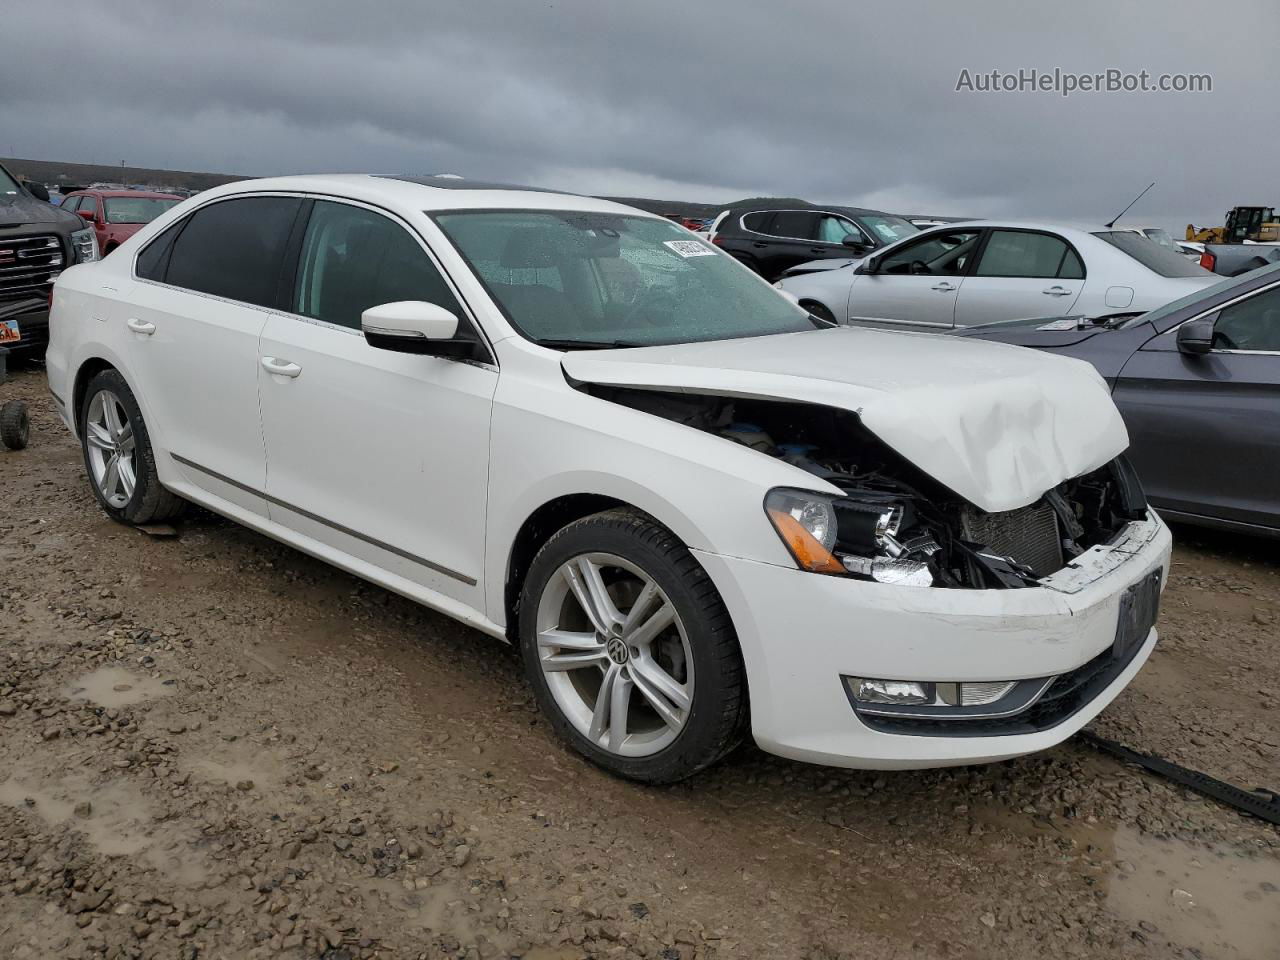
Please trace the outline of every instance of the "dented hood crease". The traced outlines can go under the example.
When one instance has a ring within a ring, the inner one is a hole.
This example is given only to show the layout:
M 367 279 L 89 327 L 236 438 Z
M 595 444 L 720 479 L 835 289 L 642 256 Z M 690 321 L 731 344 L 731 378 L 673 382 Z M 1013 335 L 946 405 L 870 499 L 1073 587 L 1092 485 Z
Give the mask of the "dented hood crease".
M 996 343 L 927 334 L 889 332 L 862 328 L 839 328 L 781 335 L 629 349 L 566 353 L 562 363 L 566 375 L 574 381 L 606 385 L 804 402 L 845 409 L 857 414 L 866 428 L 911 463 L 981 509 L 993 512 L 1029 505 L 1057 484 L 1103 465 L 1128 447 L 1128 435 L 1104 381 L 1087 362 Z

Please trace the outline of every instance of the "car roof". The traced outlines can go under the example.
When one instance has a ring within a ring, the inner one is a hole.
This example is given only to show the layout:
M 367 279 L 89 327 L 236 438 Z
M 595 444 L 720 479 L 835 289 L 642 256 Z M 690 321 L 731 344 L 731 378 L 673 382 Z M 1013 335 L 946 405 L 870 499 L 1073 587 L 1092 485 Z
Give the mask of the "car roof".
M 381 202 L 429 212 L 484 209 L 538 209 L 627 214 L 663 219 L 655 215 L 616 202 L 529 186 L 490 183 L 451 176 L 380 175 L 376 174 L 325 174 L 289 176 L 239 181 L 214 188 L 200 194 L 201 199 L 245 193 L 282 191 L 333 195 L 377 203 Z
M 1124 228 L 1109 228 L 1103 225 L 1044 221 L 1002 220 L 984 219 L 952 222 L 929 228 L 924 232 L 928 232 L 967 227 L 1000 228 L 1043 231 L 1057 233 L 1069 239 L 1076 239 L 1088 236 L 1098 232 L 1106 232 Z
M 85 189 L 73 191 L 65 196 L 92 195 L 104 198 L 127 197 L 133 197 L 157 199 L 172 199 L 179 200 L 184 199 L 177 195 L 159 192 L 130 190 Z

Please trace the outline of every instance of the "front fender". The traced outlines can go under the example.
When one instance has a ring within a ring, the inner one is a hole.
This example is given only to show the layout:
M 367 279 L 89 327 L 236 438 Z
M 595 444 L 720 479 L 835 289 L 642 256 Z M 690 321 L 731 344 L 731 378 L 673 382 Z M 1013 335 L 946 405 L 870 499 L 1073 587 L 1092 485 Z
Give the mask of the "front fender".
M 562 497 L 589 494 L 622 501 L 650 514 L 693 549 L 791 567 L 794 563 L 764 514 L 763 498 L 773 486 L 801 486 L 823 491 L 825 482 L 790 465 L 727 440 L 560 385 L 541 383 L 504 374 L 497 392 L 492 423 L 485 561 L 487 615 L 503 623 L 504 584 L 513 543 L 526 520 L 543 505 Z

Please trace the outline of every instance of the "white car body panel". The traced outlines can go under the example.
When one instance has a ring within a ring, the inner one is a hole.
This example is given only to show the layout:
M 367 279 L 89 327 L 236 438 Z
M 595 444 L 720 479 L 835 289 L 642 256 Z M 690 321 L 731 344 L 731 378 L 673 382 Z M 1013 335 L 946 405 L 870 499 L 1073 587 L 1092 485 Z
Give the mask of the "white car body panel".
M 1155 633 L 1121 676 L 1070 720 L 1035 735 L 923 737 L 878 734 L 855 718 L 839 678 L 841 673 L 907 678 L 1025 678 L 1046 676 L 1085 664 L 1114 639 L 1118 599 L 1127 586 L 1168 563 L 1169 537 L 1163 525 L 1141 546 L 1098 547 L 1076 590 L 951 590 L 901 587 L 800 572 L 763 512 L 764 494 L 779 485 L 834 493 L 837 488 L 796 466 L 714 435 L 589 395 L 579 382 L 799 401 L 850 410 L 898 453 L 984 510 L 1010 509 L 1032 502 L 1059 481 L 1100 466 L 1126 447 L 1125 431 L 1102 383 L 1087 364 L 987 342 L 860 330 L 838 330 L 666 347 L 565 353 L 520 338 L 424 210 L 478 207 L 637 211 L 589 198 L 497 190 L 448 191 L 384 178 L 333 175 L 230 184 L 190 199 L 143 229 L 105 260 L 64 270 L 54 289 L 47 373 L 58 411 L 75 433 L 76 404 L 91 364 L 110 364 L 130 383 L 148 425 L 160 481 L 178 495 L 499 638 L 509 636 L 508 571 L 515 536 L 539 508 L 565 497 L 600 496 L 646 511 L 682 539 L 716 584 L 737 631 L 746 663 L 754 737 L 764 748 L 788 756 L 853 767 L 927 766 L 974 762 L 1041 749 L 1065 738 L 1110 702 L 1147 657 Z M 491 365 L 377 351 L 352 331 L 133 279 L 137 251 L 177 218 L 219 198 L 256 191 L 345 198 L 394 212 L 428 245 L 493 350 Z M 265 370 L 268 357 L 302 368 L 296 379 Z M 128 319 L 157 325 L 150 335 L 130 329 Z M 196 316 L 180 327 L 172 316 Z
M 1014 509 L 1037 500 L 1047 488 L 1106 464 L 1128 446 L 1128 434 L 1103 381 L 1088 363 L 1017 348 L 969 352 L 963 347 L 972 341 L 920 334 L 845 328 L 746 339 L 566 355 L 563 368 L 571 378 L 585 382 L 796 400 L 855 411 L 868 429 L 912 463 L 982 509 L 993 512 Z
M 258 368 L 258 386 L 269 465 L 266 483 L 270 519 L 476 607 L 484 605 L 480 580 L 484 554 L 484 499 L 475 495 L 486 486 L 489 452 L 489 422 L 498 376 L 494 368 L 372 348 L 357 330 L 272 314 L 261 337 L 261 354 L 300 365 L 302 373 L 293 380 Z M 423 417 L 422 410 L 448 410 L 448 416 Z
M 832 267 L 819 261 L 791 269 L 804 272 L 784 278 L 775 285 L 795 295 L 801 301 L 823 304 L 839 321 L 870 325 L 917 326 L 922 328 L 961 326 L 1069 313 L 1094 316 L 1118 309 L 1146 312 L 1218 281 L 1206 270 L 1203 276 L 1164 278 L 1084 228 L 1048 223 L 1017 221 L 975 221 L 963 224 L 946 224 L 943 231 L 965 227 L 1032 230 L 1056 235 L 1070 242 L 1085 265 L 1085 279 L 969 276 L 959 277 L 857 274 L 862 259 Z M 879 257 L 893 252 L 896 247 L 919 240 L 913 236 L 876 252 Z M 955 292 L 933 290 L 944 281 L 959 288 Z

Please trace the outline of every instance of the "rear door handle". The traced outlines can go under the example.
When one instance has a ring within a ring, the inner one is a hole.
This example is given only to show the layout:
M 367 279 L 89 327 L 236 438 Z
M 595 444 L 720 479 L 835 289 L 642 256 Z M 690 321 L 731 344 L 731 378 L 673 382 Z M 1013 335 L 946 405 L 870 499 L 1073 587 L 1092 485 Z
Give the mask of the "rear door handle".
M 262 366 L 269 374 L 291 378 L 297 378 L 302 371 L 302 367 L 295 363 L 275 357 L 263 356 L 260 361 Z
M 1062 296 L 1069 295 L 1072 291 L 1059 285 L 1055 285 L 1043 290 L 1042 293 L 1053 296 Z
M 156 330 L 156 326 L 153 322 L 144 321 L 134 318 L 127 318 L 126 323 L 127 327 L 133 332 L 142 335 L 151 336 Z
M 942 282 L 932 286 L 931 289 L 942 292 L 949 292 L 957 290 L 959 288 L 945 281 Z

